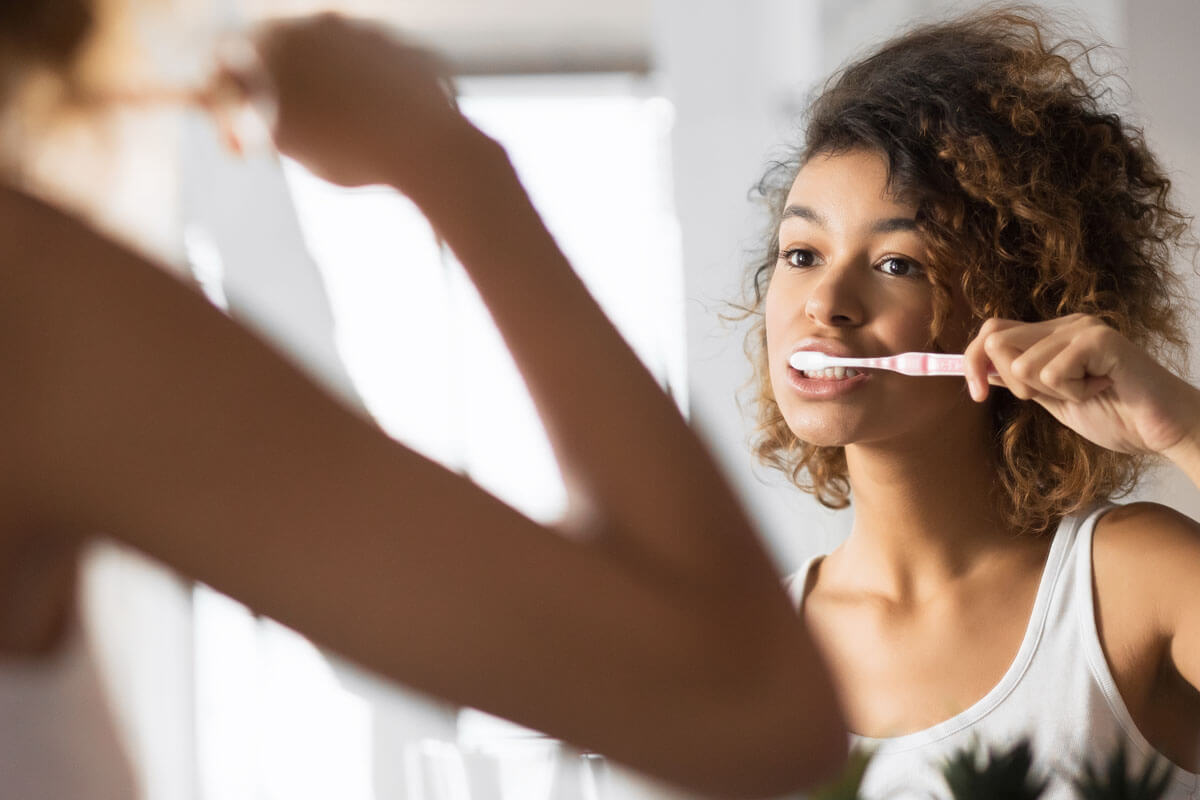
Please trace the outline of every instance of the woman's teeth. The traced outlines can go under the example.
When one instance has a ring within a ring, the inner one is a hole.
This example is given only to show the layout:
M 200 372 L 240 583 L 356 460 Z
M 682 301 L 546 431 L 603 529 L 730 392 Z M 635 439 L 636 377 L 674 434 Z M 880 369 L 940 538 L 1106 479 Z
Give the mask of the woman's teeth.
M 820 370 L 811 370 L 801 371 L 801 375 L 809 379 L 839 380 L 854 377 L 859 374 L 857 369 L 846 367 L 833 367 Z

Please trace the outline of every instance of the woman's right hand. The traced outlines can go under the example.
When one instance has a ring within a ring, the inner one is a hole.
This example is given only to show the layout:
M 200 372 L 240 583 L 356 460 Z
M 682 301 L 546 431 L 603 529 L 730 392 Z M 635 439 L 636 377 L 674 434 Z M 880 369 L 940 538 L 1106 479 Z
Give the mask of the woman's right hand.
M 419 182 L 438 179 L 437 167 L 456 154 L 455 142 L 477 132 L 457 110 L 446 69 L 432 53 L 398 39 L 379 26 L 326 13 L 318 16 L 269 23 L 253 36 L 259 64 L 226 65 L 226 76 L 250 92 L 269 91 L 275 107 L 273 136 L 279 151 L 298 160 L 325 179 L 348 186 L 388 182 L 407 192 L 418 187 Z

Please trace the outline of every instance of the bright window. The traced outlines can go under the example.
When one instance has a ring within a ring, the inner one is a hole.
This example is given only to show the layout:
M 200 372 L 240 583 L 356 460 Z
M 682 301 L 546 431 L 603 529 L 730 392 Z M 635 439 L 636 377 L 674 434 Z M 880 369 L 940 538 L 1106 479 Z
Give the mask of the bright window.
M 345 190 L 323 183 L 292 163 L 284 166 L 307 247 L 319 264 L 333 308 L 338 349 L 369 411 L 392 436 L 452 468 L 464 471 L 488 490 L 535 519 L 551 520 L 564 510 L 564 490 L 532 403 L 498 334 L 460 266 L 439 249 L 426 223 L 406 199 L 382 189 Z M 613 76 L 470 79 L 462 85 L 464 111 L 483 129 L 503 143 L 548 226 L 592 292 L 651 371 L 685 404 L 683 287 L 676 224 L 671 208 L 667 148 L 672 109 L 636 78 Z M 308 642 L 275 624 L 258 621 L 228 599 L 201 588 L 197 596 L 197 686 L 201 792 L 204 800 L 231 800 L 242 797 L 391 799 L 382 792 L 391 756 L 400 769 L 401 753 L 380 753 L 372 739 L 379 713 L 405 714 L 403 705 L 384 712 L 344 689 L 342 678 Z M 472 740 L 506 728 L 478 715 L 466 715 Z

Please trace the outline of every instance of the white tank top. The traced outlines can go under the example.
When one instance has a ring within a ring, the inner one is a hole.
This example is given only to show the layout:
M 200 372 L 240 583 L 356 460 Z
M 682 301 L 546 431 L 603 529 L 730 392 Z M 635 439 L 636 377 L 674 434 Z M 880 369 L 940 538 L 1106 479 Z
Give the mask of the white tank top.
M 978 740 L 985 746 L 1004 747 L 1027 735 L 1032 741 L 1035 765 L 1051 782 L 1040 800 L 1078 800 L 1070 781 L 1085 758 L 1100 766 L 1122 740 L 1138 774 L 1148 760 L 1161 756 L 1136 727 L 1118 691 L 1100 644 L 1095 623 L 1092 586 L 1092 535 L 1096 520 L 1113 505 L 1105 504 L 1088 513 L 1064 518 L 1056 531 L 1025 635 L 1015 658 L 1000 682 L 968 709 L 932 727 L 906 735 L 881 739 L 851 735 L 851 744 L 876 750 L 862 784 L 862 796 L 870 800 L 950 797 L 939 766 L 949 756 Z M 1177 768 L 1163 800 L 1200 800 L 1200 776 Z M 821 557 L 817 555 L 787 579 L 787 588 L 798 609 L 802 606 L 808 574 Z

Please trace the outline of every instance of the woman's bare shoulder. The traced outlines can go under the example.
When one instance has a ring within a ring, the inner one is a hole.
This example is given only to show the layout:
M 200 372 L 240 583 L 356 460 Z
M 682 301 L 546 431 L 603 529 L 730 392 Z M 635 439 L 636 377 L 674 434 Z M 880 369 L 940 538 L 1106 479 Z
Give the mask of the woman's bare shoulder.
M 1119 614 L 1140 618 L 1142 627 L 1154 621 L 1162 626 L 1158 632 L 1169 635 L 1175 611 L 1196 594 L 1194 582 L 1200 571 L 1200 523 L 1169 506 L 1151 502 L 1138 502 L 1119 507 L 1105 514 L 1096 524 L 1092 554 L 1098 605 Z
M 1139 728 L 1155 747 L 1189 769 L 1195 769 L 1192 757 L 1200 733 L 1196 713 L 1200 706 L 1200 593 L 1195 590 L 1200 571 L 1200 523 L 1173 509 L 1156 503 L 1135 503 L 1110 512 L 1097 526 L 1093 551 L 1097 632 L 1120 694 Z
M 1136 561 L 1162 561 L 1164 552 L 1178 554 L 1178 548 L 1189 549 L 1200 546 L 1200 523 L 1170 506 L 1154 502 L 1137 502 L 1116 507 L 1104 514 L 1096 524 L 1094 550 L 1096 556 L 1113 555 Z

